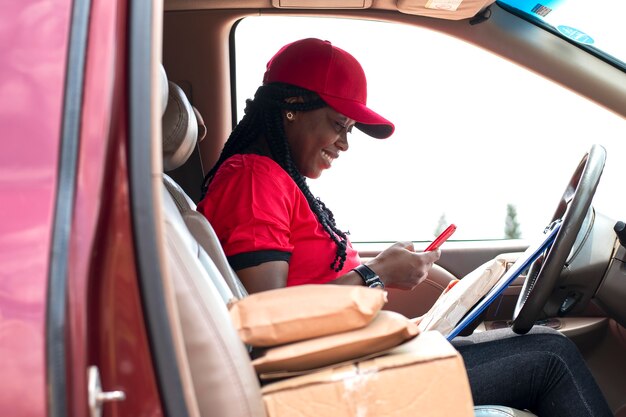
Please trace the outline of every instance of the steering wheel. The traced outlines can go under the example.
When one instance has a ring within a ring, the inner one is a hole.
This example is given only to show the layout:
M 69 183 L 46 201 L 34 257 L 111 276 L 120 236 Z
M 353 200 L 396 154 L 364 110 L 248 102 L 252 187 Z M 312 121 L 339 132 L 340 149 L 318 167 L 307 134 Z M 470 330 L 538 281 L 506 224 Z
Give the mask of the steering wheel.
M 561 220 L 561 225 L 553 243 L 546 251 L 530 268 L 517 301 L 513 316 L 513 332 L 520 334 L 525 334 L 531 329 L 549 298 L 555 287 L 587 214 L 604 168 L 606 157 L 606 151 L 601 145 L 593 145 L 589 152 L 583 157 L 570 180 L 560 200 L 551 222 Z

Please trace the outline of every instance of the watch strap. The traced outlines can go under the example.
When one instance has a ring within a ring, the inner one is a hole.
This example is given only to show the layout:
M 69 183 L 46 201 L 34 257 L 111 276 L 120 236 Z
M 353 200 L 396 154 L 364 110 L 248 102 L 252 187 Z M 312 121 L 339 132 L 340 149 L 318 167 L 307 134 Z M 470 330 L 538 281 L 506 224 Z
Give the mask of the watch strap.
M 384 288 L 384 284 L 378 275 L 370 268 L 366 265 L 362 264 L 354 268 L 353 270 L 358 273 L 361 277 L 364 283 L 367 287 L 374 288 Z

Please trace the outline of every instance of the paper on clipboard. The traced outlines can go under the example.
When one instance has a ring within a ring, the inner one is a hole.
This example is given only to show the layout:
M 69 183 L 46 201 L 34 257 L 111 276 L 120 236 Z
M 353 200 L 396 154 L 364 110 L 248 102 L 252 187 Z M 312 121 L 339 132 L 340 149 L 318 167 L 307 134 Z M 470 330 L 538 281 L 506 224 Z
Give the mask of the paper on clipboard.
M 422 318 L 418 326 L 420 331 L 436 330 L 446 337 L 454 329 L 457 324 L 467 313 L 498 281 L 505 271 L 507 263 L 513 263 L 517 254 L 506 254 L 489 261 L 480 266 L 460 280 L 448 291 L 442 294 L 431 308 Z
M 437 330 L 449 340 L 455 337 L 481 313 L 503 292 L 505 288 L 537 259 L 553 241 L 560 227 L 560 223 L 556 223 L 553 227 L 544 234 L 523 253 L 512 253 L 499 255 L 494 259 L 483 264 L 464 277 L 448 291 L 442 294 L 432 307 L 422 318 L 419 324 L 419 331 Z M 508 271 L 506 265 L 511 265 Z
M 480 314 L 500 295 L 509 284 L 523 272 L 552 244 L 561 225 L 560 220 L 551 225 L 538 240 L 527 249 L 489 291 L 465 316 L 454 328 L 448 335 L 443 334 L 451 341 L 456 336 Z

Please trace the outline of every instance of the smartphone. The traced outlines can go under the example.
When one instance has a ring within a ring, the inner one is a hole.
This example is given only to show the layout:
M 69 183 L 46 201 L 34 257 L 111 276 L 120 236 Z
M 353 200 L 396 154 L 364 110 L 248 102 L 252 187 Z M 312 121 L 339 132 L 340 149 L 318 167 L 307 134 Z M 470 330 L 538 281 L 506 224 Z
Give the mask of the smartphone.
M 453 224 L 451 224 L 424 250 L 424 252 L 431 251 L 438 249 L 456 230 L 456 226 Z

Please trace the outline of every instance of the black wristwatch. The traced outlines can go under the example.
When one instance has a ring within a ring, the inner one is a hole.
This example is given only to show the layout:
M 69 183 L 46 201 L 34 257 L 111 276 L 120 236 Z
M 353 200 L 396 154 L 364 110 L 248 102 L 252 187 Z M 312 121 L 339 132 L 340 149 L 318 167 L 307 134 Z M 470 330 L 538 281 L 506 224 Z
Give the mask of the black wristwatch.
M 353 270 L 359 274 L 363 280 L 365 285 L 371 288 L 384 288 L 384 284 L 378 275 L 370 268 L 366 265 L 362 264 L 353 269 Z

